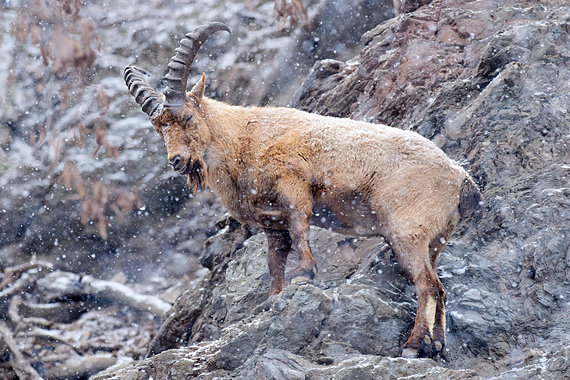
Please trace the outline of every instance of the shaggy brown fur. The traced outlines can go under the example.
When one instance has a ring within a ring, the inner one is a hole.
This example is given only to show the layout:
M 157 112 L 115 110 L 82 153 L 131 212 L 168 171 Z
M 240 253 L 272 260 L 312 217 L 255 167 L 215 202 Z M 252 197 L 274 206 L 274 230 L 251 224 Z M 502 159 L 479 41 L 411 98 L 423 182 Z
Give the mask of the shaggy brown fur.
M 445 290 L 437 275 L 437 259 L 461 217 L 479 208 L 481 194 L 468 174 L 433 143 L 417 134 L 383 125 L 317 115 L 290 108 L 236 107 L 204 97 L 205 75 L 178 104 L 170 105 L 168 95 L 177 102 L 178 93 L 158 94 L 144 81 L 144 71 L 130 66 L 125 71 L 126 84 L 165 141 L 169 161 L 175 170 L 186 175 L 191 189 L 206 185 L 211 188 L 231 214 L 240 222 L 263 229 L 267 237 L 271 295 L 279 293 L 285 285 L 285 265 L 291 248 L 295 248 L 301 258 L 292 276 L 313 277 L 318 270 L 308 240 L 309 225 L 314 224 L 343 233 L 364 236 L 382 235 L 390 244 L 400 265 L 415 288 L 418 301 L 415 325 L 411 335 L 402 348 L 405 356 L 435 356 L 442 353 L 445 345 Z M 173 58 L 170 65 L 177 67 L 177 58 Z M 179 88 L 176 73 L 173 87 Z M 183 87 L 187 72 L 183 72 Z
M 442 352 L 445 342 L 445 291 L 437 275 L 437 257 L 449 239 L 462 214 L 478 208 L 480 193 L 468 174 L 431 142 L 415 133 L 377 124 L 321 116 L 287 108 L 235 107 L 203 97 L 205 77 L 200 81 L 188 95 L 186 107 L 181 115 L 172 114 L 166 109 L 150 121 L 164 138 L 170 162 L 181 160 L 180 172 L 187 175 L 192 189 L 207 184 L 220 199 L 231 214 L 241 222 L 261 228 L 265 231 L 269 243 L 268 262 L 271 277 L 270 294 L 278 294 L 285 285 L 284 269 L 289 251 L 293 246 L 300 255 L 299 265 L 293 275 L 315 276 L 317 269 L 308 240 L 309 223 L 339 232 L 363 236 L 382 235 L 391 244 L 398 261 L 409 279 L 416 288 L 418 303 L 415 327 L 404 347 L 412 355 L 431 356 Z

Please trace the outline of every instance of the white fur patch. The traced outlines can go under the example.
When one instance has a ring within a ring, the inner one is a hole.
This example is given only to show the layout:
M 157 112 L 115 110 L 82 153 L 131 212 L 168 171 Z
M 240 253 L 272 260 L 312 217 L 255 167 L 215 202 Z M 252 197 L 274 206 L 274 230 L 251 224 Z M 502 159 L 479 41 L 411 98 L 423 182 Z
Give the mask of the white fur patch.
M 428 327 L 430 335 L 433 336 L 433 330 L 435 323 L 436 311 L 436 307 L 437 303 L 436 302 L 432 297 L 428 297 L 426 301 L 425 312 L 425 317 L 428 324 Z

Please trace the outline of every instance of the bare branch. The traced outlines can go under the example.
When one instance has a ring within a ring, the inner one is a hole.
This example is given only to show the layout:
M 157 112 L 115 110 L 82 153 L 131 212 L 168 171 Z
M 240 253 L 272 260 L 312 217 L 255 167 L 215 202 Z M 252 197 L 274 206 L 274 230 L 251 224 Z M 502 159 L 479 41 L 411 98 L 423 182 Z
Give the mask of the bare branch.
M 14 340 L 9 328 L 8 328 L 4 322 L 0 321 L 0 337 L 10 352 L 10 361 L 12 368 L 19 378 L 22 379 L 38 380 L 42 378 L 29 363 L 19 349 L 17 344 Z
M 81 281 L 84 286 L 87 293 L 105 298 L 110 299 L 120 304 L 123 304 L 138 310 L 147 311 L 157 316 L 162 317 L 171 308 L 170 304 L 162 300 L 158 297 L 150 295 L 144 295 L 136 292 L 124 285 L 115 282 L 96 279 L 91 276 L 84 276 Z
M 58 362 L 45 372 L 50 377 L 48 378 L 57 379 L 86 378 L 99 372 L 113 365 L 117 362 L 117 358 L 113 357 L 109 354 L 94 354 L 92 355 L 76 356 L 69 359 L 62 363 Z

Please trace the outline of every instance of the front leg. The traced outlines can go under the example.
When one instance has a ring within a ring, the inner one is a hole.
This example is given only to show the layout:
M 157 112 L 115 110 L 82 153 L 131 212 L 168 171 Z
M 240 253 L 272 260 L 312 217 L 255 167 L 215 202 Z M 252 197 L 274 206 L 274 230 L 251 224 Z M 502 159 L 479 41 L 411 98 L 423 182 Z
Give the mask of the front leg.
M 299 277 L 304 277 L 310 279 L 314 278 L 317 272 L 317 266 L 310 247 L 308 238 L 310 221 L 312 216 L 313 198 L 311 190 L 307 181 L 303 180 L 301 176 L 296 177 L 286 177 L 281 179 L 278 185 L 279 193 L 281 197 L 281 203 L 285 208 L 288 215 L 288 228 L 294 248 L 296 249 L 299 256 L 298 266 L 291 274 L 292 278 Z
M 268 248 L 267 259 L 270 276 L 270 296 L 281 292 L 285 285 L 285 276 L 284 274 L 287 261 L 287 257 L 290 251 L 292 243 L 289 232 L 286 230 L 265 229 L 264 231 L 268 242 Z
M 293 244 L 299 255 L 298 267 L 291 273 L 291 278 L 302 277 L 310 279 L 313 279 L 317 273 L 317 265 L 311 250 L 308 237 L 310 216 L 297 211 L 293 211 L 290 216 L 289 227 L 290 233 L 292 237 Z

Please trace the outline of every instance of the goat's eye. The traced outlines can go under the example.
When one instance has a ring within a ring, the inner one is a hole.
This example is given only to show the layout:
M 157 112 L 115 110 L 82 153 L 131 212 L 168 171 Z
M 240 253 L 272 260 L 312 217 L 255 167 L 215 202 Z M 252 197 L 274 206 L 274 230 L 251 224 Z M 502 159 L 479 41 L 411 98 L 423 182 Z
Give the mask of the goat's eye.
M 186 125 L 187 124 L 193 119 L 193 115 L 188 115 L 185 121 Z

